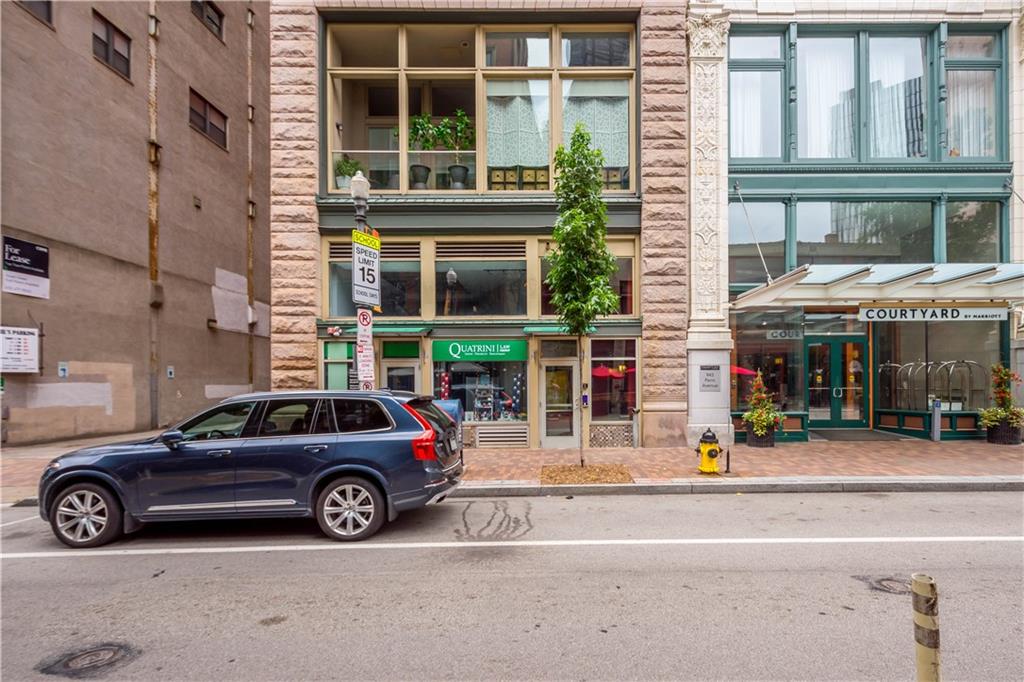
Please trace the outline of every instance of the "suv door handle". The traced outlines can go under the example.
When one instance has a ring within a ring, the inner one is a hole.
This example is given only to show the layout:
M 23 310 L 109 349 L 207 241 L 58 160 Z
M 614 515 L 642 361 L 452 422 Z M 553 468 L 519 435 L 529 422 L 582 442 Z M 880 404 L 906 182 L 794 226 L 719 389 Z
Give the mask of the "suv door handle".
M 226 449 L 224 450 L 213 450 L 208 452 L 209 457 L 222 457 L 231 454 L 231 450 Z
M 315 453 L 326 450 L 329 447 L 326 445 L 308 445 L 304 447 L 304 450 L 311 453 Z

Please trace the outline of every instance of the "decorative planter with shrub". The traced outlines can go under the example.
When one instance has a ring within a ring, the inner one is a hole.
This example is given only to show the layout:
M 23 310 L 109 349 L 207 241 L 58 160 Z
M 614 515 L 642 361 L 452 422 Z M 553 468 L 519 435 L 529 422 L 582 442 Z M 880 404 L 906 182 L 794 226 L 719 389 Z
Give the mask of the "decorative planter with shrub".
M 979 411 L 980 424 L 987 429 L 987 439 L 988 443 L 1011 445 L 1021 444 L 1024 427 L 1024 408 L 1014 405 L 1012 392 L 1013 384 L 1021 382 L 1021 377 L 1004 366 L 998 364 L 991 366 L 992 388 L 994 406 Z
M 433 151 L 439 143 L 438 129 L 432 124 L 430 114 L 424 113 L 419 115 L 413 116 L 409 118 L 409 141 L 410 149 L 417 149 L 421 151 Z M 410 164 L 410 189 L 419 190 L 428 189 L 428 184 L 431 168 L 422 164 Z
M 781 427 L 784 415 L 776 409 L 770 394 L 766 390 L 760 369 L 754 380 L 749 398 L 749 409 L 741 417 L 746 427 L 747 439 L 747 445 L 751 447 L 775 447 L 775 431 Z
M 352 177 L 359 171 L 363 170 L 361 164 L 356 160 L 350 158 L 347 154 L 343 154 L 342 157 L 335 159 L 334 165 L 336 189 L 349 189 Z
M 460 163 L 462 153 L 473 148 L 475 144 L 475 129 L 473 123 L 464 110 L 456 109 L 454 119 L 442 118 L 435 127 L 438 142 L 454 153 L 454 164 L 447 166 L 451 183 L 450 188 L 454 190 L 465 190 L 470 168 Z

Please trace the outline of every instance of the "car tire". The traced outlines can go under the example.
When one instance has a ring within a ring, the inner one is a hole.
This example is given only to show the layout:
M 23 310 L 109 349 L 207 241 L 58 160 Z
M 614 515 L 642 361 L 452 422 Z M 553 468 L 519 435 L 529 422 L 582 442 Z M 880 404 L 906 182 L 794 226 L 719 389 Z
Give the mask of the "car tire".
M 321 530 L 331 539 L 341 541 L 359 541 L 374 535 L 384 524 L 386 517 L 386 500 L 376 485 L 361 477 L 342 477 L 329 482 L 319 496 L 316 505 L 316 517 Z
M 57 539 L 69 547 L 78 548 L 91 548 L 109 543 L 122 535 L 123 509 L 117 497 L 105 487 L 91 483 L 75 483 L 60 491 L 51 505 L 49 515 L 52 530 Z

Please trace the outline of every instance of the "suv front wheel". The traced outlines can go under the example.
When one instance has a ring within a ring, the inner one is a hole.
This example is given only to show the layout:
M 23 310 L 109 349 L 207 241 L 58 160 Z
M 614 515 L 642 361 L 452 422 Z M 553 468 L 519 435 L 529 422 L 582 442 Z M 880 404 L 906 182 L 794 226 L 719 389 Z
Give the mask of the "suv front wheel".
M 359 477 L 343 477 L 330 482 L 321 493 L 317 501 L 316 514 L 321 530 L 331 539 L 343 541 L 357 541 L 370 537 L 382 527 L 386 514 L 386 504 L 383 496 L 376 486 Z
M 57 538 L 66 545 L 76 548 L 90 548 L 106 544 L 120 536 L 122 528 L 122 508 L 115 495 L 102 486 L 90 483 L 75 483 L 60 492 L 51 506 L 49 516 L 52 529 Z

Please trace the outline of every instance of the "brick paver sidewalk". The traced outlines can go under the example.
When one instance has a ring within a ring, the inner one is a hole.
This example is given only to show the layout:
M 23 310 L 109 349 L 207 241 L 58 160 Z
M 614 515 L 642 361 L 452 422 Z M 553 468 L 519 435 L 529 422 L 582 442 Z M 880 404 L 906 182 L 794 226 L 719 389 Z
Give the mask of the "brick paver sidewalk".
M 959 476 L 1024 475 L 1024 446 L 997 446 L 978 441 L 949 441 L 941 443 L 909 439 L 894 441 L 848 442 L 820 441 L 780 444 L 772 449 L 756 449 L 737 444 L 731 448 L 732 477 L 909 476 Z M 4 447 L 0 456 L 0 481 L 3 504 L 34 496 L 40 472 L 47 462 L 62 453 L 90 445 L 143 438 L 158 432 L 80 439 L 43 445 Z M 467 482 L 482 483 L 508 482 L 538 484 L 541 466 L 548 464 L 573 464 L 578 462 L 578 449 L 540 450 L 507 450 L 467 449 L 464 457 L 468 465 Z M 625 465 L 638 482 L 660 482 L 697 479 L 697 456 L 690 447 L 674 448 L 610 449 L 587 449 L 587 462 Z
M 998 446 L 979 441 L 950 441 L 939 443 L 914 439 L 893 441 L 847 442 L 823 441 L 779 444 L 774 448 L 763 449 L 737 445 L 731 448 L 731 470 L 734 477 L 910 476 L 967 476 L 1024 475 L 1024 446 Z M 464 455 L 468 465 L 467 480 L 477 482 L 513 481 L 538 484 L 541 466 L 549 464 L 573 464 L 579 461 L 578 449 L 500 451 L 470 448 Z M 588 449 L 585 453 L 586 461 L 596 464 L 624 464 L 638 482 L 698 479 L 696 452 L 688 448 Z

